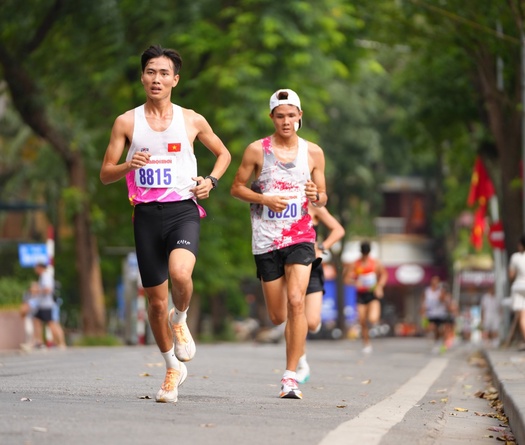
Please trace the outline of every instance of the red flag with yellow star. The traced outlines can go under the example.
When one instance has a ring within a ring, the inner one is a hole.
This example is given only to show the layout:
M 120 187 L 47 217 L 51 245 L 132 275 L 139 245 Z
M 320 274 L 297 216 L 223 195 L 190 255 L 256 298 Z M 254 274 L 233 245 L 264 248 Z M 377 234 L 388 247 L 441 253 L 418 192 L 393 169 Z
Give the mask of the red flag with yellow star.
M 485 221 L 486 205 L 480 205 L 474 214 L 474 218 L 473 223 L 470 240 L 473 246 L 476 250 L 480 250 L 483 245 L 483 237 L 485 229 Z
M 475 211 L 474 218 L 470 240 L 475 249 L 480 250 L 483 244 L 483 237 L 485 230 L 485 218 L 488 201 L 495 193 L 493 184 L 480 157 L 478 156 L 475 162 L 467 203 L 470 206 L 477 205 L 477 209 Z
M 493 184 L 488 174 L 480 157 L 478 156 L 475 161 L 474 170 L 472 175 L 471 182 L 467 203 L 470 207 L 475 204 L 482 205 L 486 204 L 487 202 L 495 193 Z

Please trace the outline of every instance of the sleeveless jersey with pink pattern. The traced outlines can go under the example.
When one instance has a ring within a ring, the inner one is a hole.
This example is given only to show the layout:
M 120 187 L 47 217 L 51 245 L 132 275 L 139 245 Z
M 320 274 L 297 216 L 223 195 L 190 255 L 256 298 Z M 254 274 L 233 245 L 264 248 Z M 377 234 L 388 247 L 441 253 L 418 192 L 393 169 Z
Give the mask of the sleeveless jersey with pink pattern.
M 276 158 L 271 142 L 271 137 L 267 137 L 261 140 L 263 155 L 263 163 L 260 175 L 251 185 L 251 190 L 265 194 L 277 194 L 289 197 L 287 208 L 282 212 L 273 212 L 268 207 L 254 203 L 250 205 L 252 229 L 252 252 L 256 255 L 287 247 L 296 244 L 304 242 L 314 243 L 316 236 L 311 217 L 308 212 L 308 199 L 305 193 L 305 186 L 310 177 L 310 170 L 308 162 L 308 146 L 306 140 L 299 138 L 297 157 L 293 162 L 283 163 Z
M 160 132 L 152 130 L 147 121 L 143 104 L 134 109 L 134 128 L 131 144 L 125 160 L 130 161 L 136 151 L 148 151 L 151 155 L 149 163 L 144 167 L 138 170 L 129 172 L 126 176 L 129 200 L 132 205 L 153 202 L 171 202 L 191 199 L 195 200 L 194 194 L 189 190 L 195 187 L 195 181 L 191 178 L 197 176 L 197 161 L 187 135 L 182 108 L 172 103 L 173 109 L 173 115 L 172 122 L 166 130 Z M 203 208 L 198 205 L 201 217 L 206 216 Z

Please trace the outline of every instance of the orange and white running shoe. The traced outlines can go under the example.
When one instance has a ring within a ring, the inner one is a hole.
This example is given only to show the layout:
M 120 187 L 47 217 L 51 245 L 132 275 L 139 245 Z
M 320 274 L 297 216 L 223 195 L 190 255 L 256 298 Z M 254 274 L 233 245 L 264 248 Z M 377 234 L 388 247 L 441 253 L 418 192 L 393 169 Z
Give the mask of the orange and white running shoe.
M 283 378 L 281 381 L 281 385 L 280 398 L 302 399 L 302 393 L 299 389 L 298 385 L 295 379 L 289 378 Z
M 168 322 L 173 335 L 175 350 L 175 355 L 179 361 L 184 362 L 190 361 L 194 356 L 196 352 L 196 346 L 186 322 L 178 324 L 172 323 L 172 318 L 174 311 L 173 307 L 169 313 Z
M 180 363 L 180 371 L 173 368 L 167 368 L 166 373 L 165 379 L 161 387 L 156 396 L 156 402 L 163 403 L 176 403 L 178 399 L 178 387 L 181 386 L 187 377 L 187 370 L 186 366 L 182 363 Z

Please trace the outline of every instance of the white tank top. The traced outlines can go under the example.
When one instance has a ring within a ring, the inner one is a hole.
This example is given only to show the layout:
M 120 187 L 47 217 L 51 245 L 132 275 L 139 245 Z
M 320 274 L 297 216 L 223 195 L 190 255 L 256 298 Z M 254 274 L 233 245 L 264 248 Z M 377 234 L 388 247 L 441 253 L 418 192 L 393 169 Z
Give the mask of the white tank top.
M 134 109 L 134 124 L 133 135 L 130 148 L 127 154 L 126 161 L 130 160 L 136 151 L 148 151 L 152 156 L 148 165 L 141 169 L 129 172 L 126 176 L 129 199 L 132 205 L 151 202 L 169 202 L 196 199 L 190 191 L 196 184 L 191 178 L 197 176 L 197 161 L 187 134 L 182 110 L 180 106 L 173 104 L 173 116 L 172 121 L 168 128 L 161 132 L 152 130 L 147 121 L 143 104 Z M 199 208 L 202 217 L 203 209 Z
M 511 289 L 512 292 L 525 290 L 525 253 L 521 252 L 516 252 L 511 255 L 509 263 L 509 269 L 515 271 L 516 275 L 514 281 L 512 282 Z
M 441 292 L 441 288 L 433 289 L 429 287 L 425 289 L 425 298 L 426 312 L 427 318 L 433 318 L 442 319 L 447 317 L 448 313 L 446 305 L 440 300 Z
M 252 254 L 261 254 L 304 242 L 314 243 L 316 236 L 311 217 L 308 212 L 308 199 L 305 193 L 305 186 L 310 177 L 310 170 L 308 162 L 308 143 L 303 139 L 299 138 L 297 155 L 295 161 L 288 163 L 283 163 L 276 158 L 271 143 L 271 137 L 265 137 L 261 142 L 263 153 L 263 163 L 260 175 L 251 185 L 252 190 L 265 194 L 282 194 L 286 196 L 294 196 L 289 201 L 287 208 L 282 213 L 274 213 L 267 207 L 251 203 L 252 240 Z

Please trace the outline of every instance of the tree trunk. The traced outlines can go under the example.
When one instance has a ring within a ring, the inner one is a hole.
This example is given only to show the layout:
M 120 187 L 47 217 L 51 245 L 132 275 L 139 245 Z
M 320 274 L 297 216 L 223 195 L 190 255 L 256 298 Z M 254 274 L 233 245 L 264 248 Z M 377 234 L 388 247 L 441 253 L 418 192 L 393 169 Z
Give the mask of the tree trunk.
M 500 218 L 504 226 L 506 251 L 510 254 L 516 250 L 517 242 L 523 231 L 523 198 L 521 180 L 521 142 L 522 134 L 521 116 L 522 110 L 516 105 L 521 103 L 520 73 L 516 74 L 516 84 L 507 90 L 513 91 L 513 97 L 509 97 L 497 89 L 497 82 L 494 56 L 480 51 L 478 55 L 478 72 L 482 95 L 484 101 L 490 128 L 496 144 L 500 169 L 499 186 L 495 188 L 500 190 Z M 521 69 L 518 63 L 517 70 Z
M 87 335 L 99 336 L 105 334 L 106 329 L 105 316 L 105 308 L 97 242 L 91 231 L 91 223 L 89 209 L 89 199 L 86 192 L 86 172 L 80 152 L 75 152 L 69 167 L 70 185 L 78 190 L 81 198 L 77 211 L 74 216 L 74 225 L 76 256 L 76 265 L 79 275 L 79 288 L 81 300 L 83 333 Z
M 36 134 L 46 140 L 61 157 L 68 170 L 70 185 L 77 190 L 81 199 L 77 210 L 74 214 L 74 232 L 76 247 L 77 268 L 82 305 L 83 332 L 88 335 L 102 335 L 105 331 L 105 308 L 97 242 L 92 232 L 89 209 L 89 196 L 87 192 L 86 172 L 81 151 L 71 149 L 68 137 L 63 134 L 60 127 L 52 123 L 48 117 L 48 112 L 45 107 L 46 99 L 40 92 L 35 77 L 39 74 L 34 70 L 28 72 L 22 64 L 23 58 L 10 55 L 8 49 L 0 44 L 0 64 L 15 107 L 23 120 Z

